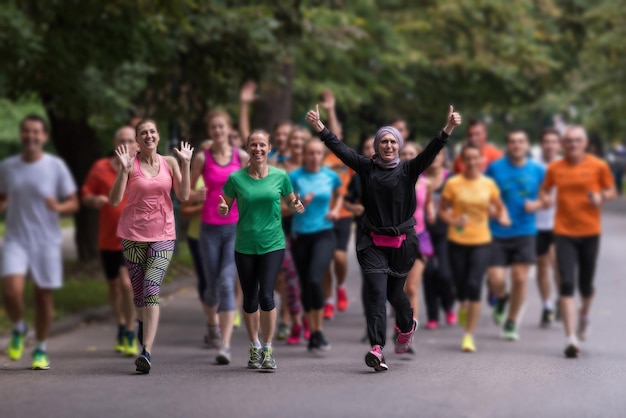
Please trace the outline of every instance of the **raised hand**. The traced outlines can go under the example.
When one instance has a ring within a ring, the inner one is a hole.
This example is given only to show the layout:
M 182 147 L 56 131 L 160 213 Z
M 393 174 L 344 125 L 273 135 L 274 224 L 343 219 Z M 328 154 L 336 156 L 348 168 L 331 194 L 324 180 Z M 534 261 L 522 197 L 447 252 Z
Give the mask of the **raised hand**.
M 229 212 L 229 207 L 222 195 L 219 196 L 220 202 L 218 205 L 218 211 L 221 216 L 227 216 Z
M 178 150 L 178 148 L 173 149 L 178 158 L 184 163 L 189 164 L 193 155 L 194 148 L 187 142 L 183 141 L 181 141 L 181 150 Z
M 458 126 L 461 125 L 462 121 L 461 115 L 458 112 L 454 112 L 454 106 L 450 105 L 447 119 L 446 124 L 443 130 L 449 135 L 450 135 L 453 130 Z
M 330 111 L 335 108 L 335 104 L 336 102 L 334 93 L 330 90 L 328 89 L 324 89 L 322 93 L 322 97 L 323 101 L 321 104 L 323 109 L 327 111 L 327 112 Z
M 257 86 L 254 81 L 247 81 L 242 87 L 240 91 L 240 101 L 247 104 L 252 102 L 257 99 L 256 90 Z
M 127 173 L 131 171 L 133 166 L 133 161 L 136 155 L 131 155 L 129 148 L 126 144 L 121 144 L 123 145 L 118 146 L 115 152 L 117 158 L 120 163 L 122 170 Z
M 311 110 L 307 113 L 306 117 L 306 121 L 318 132 L 321 132 L 324 128 L 324 124 L 320 121 L 319 105 L 316 105 L 315 110 Z

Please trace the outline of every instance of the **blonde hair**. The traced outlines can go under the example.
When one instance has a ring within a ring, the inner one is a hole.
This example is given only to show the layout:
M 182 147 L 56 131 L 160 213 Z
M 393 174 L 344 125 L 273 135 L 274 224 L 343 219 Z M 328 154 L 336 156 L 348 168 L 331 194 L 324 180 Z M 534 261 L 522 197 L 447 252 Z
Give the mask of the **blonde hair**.
M 204 119 L 206 124 L 209 125 L 212 120 L 216 118 L 224 118 L 226 122 L 229 127 L 232 127 L 232 122 L 230 116 L 226 111 L 219 109 L 214 109 L 216 110 L 212 110 L 207 113 Z
M 304 136 L 304 140 L 305 142 L 311 139 L 311 135 L 310 131 L 306 128 L 302 126 L 298 125 L 292 127 L 287 140 L 287 144 L 289 145 L 294 135 L 298 133 L 302 133 Z
M 303 147 L 303 152 L 306 152 L 307 148 L 311 145 L 322 145 L 323 147 L 323 142 L 318 138 L 314 137 L 316 138 L 310 138 L 305 141 Z

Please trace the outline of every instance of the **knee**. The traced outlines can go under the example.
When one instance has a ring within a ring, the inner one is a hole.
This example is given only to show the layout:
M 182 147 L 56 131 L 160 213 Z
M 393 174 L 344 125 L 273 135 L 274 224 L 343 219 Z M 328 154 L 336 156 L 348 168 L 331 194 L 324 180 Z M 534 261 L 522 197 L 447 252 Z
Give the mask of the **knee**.
M 560 288 L 560 296 L 565 297 L 573 297 L 574 293 L 574 286 L 573 282 L 561 279 Z
M 259 300 L 257 296 L 256 295 L 252 296 L 244 294 L 243 301 L 243 309 L 245 313 L 250 314 L 257 312 L 257 311 L 259 307 Z
M 480 298 L 481 288 L 480 283 L 476 283 L 472 282 L 470 283 L 469 283 L 466 289 L 466 297 L 472 302 L 480 302 L 481 296 Z
M 259 296 L 259 305 L 261 310 L 267 312 L 272 310 L 276 307 L 275 306 L 273 295 L 273 292 L 268 292 L 267 294 L 263 294 Z
M 580 293 L 583 298 L 589 298 L 593 296 L 594 292 L 594 288 L 592 283 L 587 283 L 581 282 L 580 286 Z

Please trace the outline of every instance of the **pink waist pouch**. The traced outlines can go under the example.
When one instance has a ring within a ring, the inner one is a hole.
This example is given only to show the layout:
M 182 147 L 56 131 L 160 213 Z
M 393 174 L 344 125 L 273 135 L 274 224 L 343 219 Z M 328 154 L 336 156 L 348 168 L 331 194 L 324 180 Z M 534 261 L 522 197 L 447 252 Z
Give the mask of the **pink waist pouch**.
M 406 233 L 399 236 L 391 236 L 376 234 L 370 231 L 370 236 L 375 246 L 379 247 L 396 248 L 400 248 L 402 244 L 406 239 Z

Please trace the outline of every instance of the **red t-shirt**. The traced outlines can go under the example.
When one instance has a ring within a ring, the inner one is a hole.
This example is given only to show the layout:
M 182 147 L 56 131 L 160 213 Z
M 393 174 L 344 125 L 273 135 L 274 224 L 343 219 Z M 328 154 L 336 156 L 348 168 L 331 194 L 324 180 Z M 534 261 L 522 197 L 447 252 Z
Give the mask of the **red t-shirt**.
M 104 204 L 100 210 L 99 219 L 98 245 L 100 250 L 117 251 L 122 251 L 121 239 L 117 236 L 117 227 L 122 210 L 126 203 L 126 196 L 124 196 L 122 201 L 118 206 L 114 207 L 109 204 Z M 81 192 L 83 197 L 100 195 L 109 196 L 117 175 L 117 171 L 113 166 L 109 158 L 104 158 L 95 162 L 90 171 L 82 187 Z

